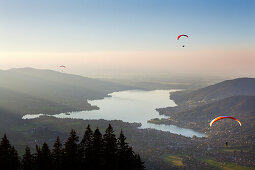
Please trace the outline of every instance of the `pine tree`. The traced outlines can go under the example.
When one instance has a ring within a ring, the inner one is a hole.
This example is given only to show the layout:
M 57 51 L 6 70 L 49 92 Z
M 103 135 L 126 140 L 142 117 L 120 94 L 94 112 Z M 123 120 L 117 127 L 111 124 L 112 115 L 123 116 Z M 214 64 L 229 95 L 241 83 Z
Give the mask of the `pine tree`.
M 135 170 L 145 170 L 144 162 L 142 161 L 141 160 L 140 156 L 141 155 L 137 154 L 135 156 Z
M 5 133 L 4 136 L 1 141 L 0 146 L 0 164 L 2 169 L 15 170 L 21 169 L 20 168 L 20 164 L 17 152 L 13 145 L 11 147 L 9 140 L 8 141 L 7 137 Z
M 27 145 L 24 153 L 22 161 L 22 170 L 52 170 L 50 169 L 58 170 L 85 170 L 83 169 L 92 170 L 143 170 L 145 169 L 144 164 L 138 154 L 134 154 L 132 147 L 129 147 L 128 143 L 126 142 L 126 138 L 121 130 L 118 140 L 117 138 L 116 140 L 113 129 L 110 124 L 106 130 L 104 135 L 101 134 L 98 128 L 93 133 L 88 124 L 88 126 L 80 143 L 78 145 L 79 139 L 74 130 L 71 130 L 69 137 L 65 143 L 64 149 L 62 149 L 62 145 L 58 136 L 53 148 L 52 153 L 46 143 L 43 144 L 41 149 L 37 144 L 36 147 L 36 154 L 31 155 L 30 149 Z M 18 155 L 16 149 L 10 143 L 5 134 L 1 141 L 0 146 L 0 169 L 16 170 L 20 170 L 20 163 Z
M 91 162 L 93 166 L 93 169 L 96 170 L 104 169 L 103 151 L 103 144 L 102 135 L 99 130 L 98 128 L 97 128 L 94 133 L 93 137 L 92 154 L 92 160 Z
M 91 165 L 92 155 L 93 138 L 93 133 L 91 129 L 90 130 L 90 125 L 88 125 L 85 132 L 83 137 L 79 145 L 79 153 L 81 161 L 79 162 L 81 162 L 81 166 L 84 167 L 86 166 L 88 169 L 92 169 L 93 167 L 92 163 Z
M 62 170 L 63 168 L 62 163 L 63 165 L 63 152 L 62 145 L 60 141 L 60 139 L 58 136 L 54 144 L 52 152 L 52 164 L 54 165 L 52 165 L 55 170 Z
M 71 169 L 75 170 L 78 169 L 78 144 L 79 138 L 76 134 L 75 130 L 72 129 L 68 138 L 65 144 L 64 153 L 64 159 L 65 169 Z
M 17 151 L 14 147 L 13 145 L 11 148 L 10 155 L 10 159 L 11 165 L 9 166 L 11 166 L 10 170 L 16 170 L 20 169 L 20 162 Z
M 37 144 L 36 147 L 36 153 L 34 154 L 35 164 L 35 168 L 36 170 L 40 170 L 42 165 L 41 153 L 41 149 Z
M 106 130 L 104 136 L 103 134 L 104 151 L 104 155 L 105 165 L 106 169 L 116 169 L 116 155 L 117 147 L 116 140 L 117 142 L 112 126 L 109 124 L 108 128 Z
M 37 145 L 36 144 L 36 149 L 37 153 L 35 154 L 34 155 L 36 161 L 35 165 L 36 163 L 35 169 L 38 170 L 43 170 L 51 168 L 51 153 L 49 148 L 47 144 L 45 142 L 42 147 L 42 149 Z
M 126 137 L 124 135 L 122 129 L 119 136 L 119 138 L 117 140 L 117 155 L 118 169 L 128 170 L 135 166 L 134 164 L 135 164 L 133 160 L 133 152 L 131 147 L 129 147 L 127 142 L 126 141 Z
M 10 162 L 9 158 L 10 160 L 9 156 L 10 154 L 9 152 L 11 148 L 11 146 L 8 139 L 7 138 L 7 137 L 5 133 L 1 141 L 0 146 L 0 164 L 2 168 L 3 169 L 7 169 L 8 167 L 9 162 L 10 164 L 9 160 Z
M 45 143 L 44 142 L 42 148 L 41 153 L 41 157 L 42 169 L 50 169 L 51 167 L 51 152 L 47 144 Z
M 22 166 L 23 170 L 32 170 L 34 169 L 33 165 L 34 161 L 33 163 L 34 159 L 32 155 L 31 154 L 30 149 L 27 145 L 25 149 L 25 154 L 23 156 L 22 162 Z
M 120 151 L 126 151 L 127 148 L 128 150 L 128 144 L 126 142 L 126 138 L 123 133 L 122 128 L 119 136 L 119 137 L 117 141 L 118 147 Z
M 118 154 L 117 152 L 118 158 L 118 169 L 127 170 L 133 169 L 136 170 L 143 170 L 145 169 L 144 164 L 144 162 L 142 162 L 140 157 L 139 155 L 135 155 L 133 151 L 132 147 L 129 146 L 127 142 L 126 144 L 126 138 L 124 135 L 122 130 L 121 129 L 120 135 L 117 141 L 118 149 Z

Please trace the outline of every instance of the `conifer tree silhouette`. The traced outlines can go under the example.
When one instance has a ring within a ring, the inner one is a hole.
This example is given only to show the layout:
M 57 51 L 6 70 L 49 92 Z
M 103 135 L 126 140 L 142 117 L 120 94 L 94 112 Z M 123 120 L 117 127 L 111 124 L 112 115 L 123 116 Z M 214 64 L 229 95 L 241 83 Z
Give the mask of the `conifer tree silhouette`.
M 116 141 L 117 141 L 115 136 L 114 131 L 111 125 L 109 124 L 107 129 L 105 130 L 105 134 L 103 136 L 103 143 L 104 155 L 105 164 L 105 168 L 111 170 L 109 169 L 114 169 L 118 168 L 116 166 L 117 156 L 116 158 L 117 145 Z
M 15 149 L 13 145 L 12 147 L 5 133 L 1 141 L 0 146 L 0 163 L 1 169 L 15 170 L 20 169 L 20 163 L 16 149 Z
M 72 169 L 74 170 L 78 169 L 79 165 L 78 164 L 78 146 L 79 138 L 76 134 L 76 131 L 72 129 L 67 140 L 65 144 L 64 153 L 64 164 L 65 164 L 64 168 L 70 170 L 68 169 Z
M 92 159 L 93 145 L 93 132 L 90 127 L 90 125 L 88 125 L 86 129 L 82 139 L 79 145 L 79 153 L 81 161 L 81 163 L 82 167 L 86 166 L 88 170 L 89 169 L 93 169 Z
M 22 169 L 25 170 L 33 170 L 34 168 L 34 159 L 33 155 L 32 155 L 29 147 L 27 145 L 25 149 L 25 154 L 23 155 L 22 164 Z
M 98 128 L 97 128 L 94 133 L 93 136 L 92 154 L 92 161 L 93 159 L 92 163 L 95 170 L 103 169 L 104 167 L 105 162 L 103 158 L 103 144 L 102 135 L 99 130 Z
M 20 162 L 16 149 L 10 143 L 5 134 L 3 137 L 0 144 L 0 169 L 7 170 L 80 170 L 145 170 L 144 162 L 142 162 L 140 156 L 134 153 L 132 149 L 128 144 L 122 130 L 117 140 L 112 127 L 109 123 L 104 135 L 101 134 L 98 128 L 93 132 L 88 124 L 82 139 L 79 144 L 79 138 L 76 134 L 75 130 L 72 129 L 67 140 L 66 141 L 63 148 L 59 137 L 57 137 L 53 147 L 52 152 L 47 144 L 43 143 L 42 147 L 36 145 L 36 153 L 31 154 L 30 148 L 26 146 L 22 161 Z
M 60 139 L 58 136 L 54 144 L 52 152 L 52 165 L 55 170 L 62 170 L 63 168 L 63 152 L 62 145 L 60 141 Z

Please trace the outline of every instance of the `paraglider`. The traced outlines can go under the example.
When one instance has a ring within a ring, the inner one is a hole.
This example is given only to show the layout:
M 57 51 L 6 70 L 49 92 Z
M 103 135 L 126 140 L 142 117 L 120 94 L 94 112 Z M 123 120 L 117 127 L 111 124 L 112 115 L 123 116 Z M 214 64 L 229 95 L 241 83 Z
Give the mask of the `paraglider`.
M 178 40 L 182 37 L 190 38 L 188 37 L 190 36 L 183 34 L 182 34 L 178 36 L 177 39 Z M 182 45 L 182 47 L 185 47 L 185 45 Z
M 210 122 L 210 128 L 216 121 L 227 118 L 232 119 L 238 122 L 241 127 L 241 122 L 237 119 L 233 117 L 229 116 L 220 116 L 218 117 L 217 117 Z
M 62 65 L 58 67 L 61 69 L 62 73 L 63 71 L 66 67 L 67 66 Z
M 218 117 L 217 117 L 210 122 L 210 128 L 216 121 L 220 121 L 218 120 L 229 118 L 227 119 L 232 119 L 238 122 L 241 127 L 241 122 L 237 119 L 235 117 L 227 116 L 220 116 Z M 227 140 L 225 143 L 226 148 L 227 147 L 228 147 L 229 144 Z
M 187 37 L 188 38 L 189 38 L 188 35 L 182 34 L 178 36 L 177 39 L 178 40 L 183 36 Z

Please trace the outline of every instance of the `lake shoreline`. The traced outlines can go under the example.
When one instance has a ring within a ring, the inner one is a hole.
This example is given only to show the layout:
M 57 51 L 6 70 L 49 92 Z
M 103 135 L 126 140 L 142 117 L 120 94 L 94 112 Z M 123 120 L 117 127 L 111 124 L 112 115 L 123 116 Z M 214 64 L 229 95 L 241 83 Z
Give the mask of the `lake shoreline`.
M 157 108 L 156 110 L 158 111 L 160 115 L 164 115 L 170 117 L 167 119 L 154 119 L 148 120 L 149 123 L 160 124 L 171 125 L 175 125 L 182 128 L 186 128 L 194 130 L 201 133 L 206 133 L 201 128 L 200 124 L 198 124 L 194 122 L 190 122 L 184 121 L 177 119 L 170 118 L 171 116 L 171 114 L 180 112 L 187 109 L 192 109 L 190 108 L 196 107 L 193 103 L 192 105 L 184 104 L 186 105 L 178 103 L 174 98 L 171 98 L 171 93 L 175 93 L 174 92 L 170 92 L 170 94 L 169 99 L 174 101 L 176 104 L 176 101 L 178 105 L 174 107 Z
M 182 135 L 187 137 L 191 137 L 194 135 L 202 138 L 205 134 L 192 129 L 184 128 L 178 124 L 174 123 L 170 124 L 170 123 L 163 125 L 157 122 L 148 122 L 152 119 L 157 118 L 159 119 L 164 118 L 169 118 L 159 113 L 156 108 L 160 108 L 166 106 L 177 106 L 173 100 L 169 100 L 169 94 L 175 90 L 154 90 L 150 91 L 138 90 L 127 90 L 125 91 L 115 92 L 108 94 L 108 96 L 102 99 L 96 100 L 88 100 L 88 103 L 101 109 L 89 111 L 79 111 L 63 113 L 50 115 L 45 115 L 60 118 L 69 118 L 73 119 L 94 120 L 100 120 L 100 119 L 108 121 L 113 120 L 120 120 L 124 122 L 131 123 L 137 123 L 141 129 L 154 129 Z M 37 118 L 41 115 L 25 115 L 22 119 L 30 119 Z

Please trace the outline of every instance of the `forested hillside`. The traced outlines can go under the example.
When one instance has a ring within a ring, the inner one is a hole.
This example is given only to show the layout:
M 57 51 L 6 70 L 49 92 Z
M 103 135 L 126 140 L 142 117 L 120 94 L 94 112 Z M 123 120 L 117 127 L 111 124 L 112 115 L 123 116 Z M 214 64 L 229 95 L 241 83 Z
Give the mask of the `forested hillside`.
M 161 114 L 165 114 L 171 117 L 168 119 L 156 120 L 151 120 L 150 122 L 161 124 L 174 124 L 183 127 L 192 128 L 201 131 L 207 131 L 211 120 L 218 116 L 226 115 L 227 116 L 233 116 L 239 119 L 243 123 L 242 132 L 248 135 L 252 135 L 255 133 L 254 129 L 255 115 L 255 78 L 237 78 L 239 79 L 228 80 L 200 89 L 193 91 L 178 91 L 171 94 L 170 98 L 174 100 L 178 105 L 177 107 L 171 107 L 159 109 L 158 110 Z M 219 127 L 231 127 L 238 126 L 238 124 L 231 124 L 232 122 L 228 120 L 223 120 L 227 124 L 219 123 Z M 220 128 L 217 130 L 220 131 Z
M 237 118 L 242 122 L 243 122 L 243 128 L 246 129 L 255 129 L 254 125 L 255 119 L 255 96 L 236 96 L 227 98 L 208 104 L 207 104 L 190 109 L 170 114 L 171 115 L 171 119 L 174 119 L 183 121 L 199 123 L 201 129 L 208 127 L 211 120 L 218 116 L 226 115 L 229 116 L 233 116 Z

